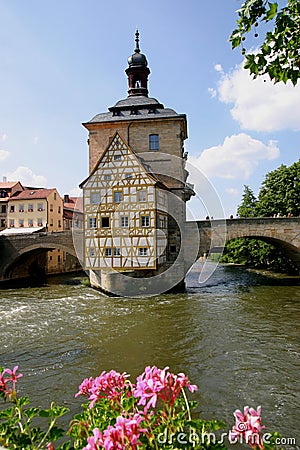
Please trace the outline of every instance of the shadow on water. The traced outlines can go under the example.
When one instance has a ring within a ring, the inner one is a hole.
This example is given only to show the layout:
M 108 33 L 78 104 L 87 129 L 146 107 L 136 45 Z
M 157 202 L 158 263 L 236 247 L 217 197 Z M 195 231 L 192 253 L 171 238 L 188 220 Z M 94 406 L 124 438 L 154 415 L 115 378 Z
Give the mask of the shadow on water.
M 75 272 L 68 273 L 56 274 L 45 276 L 40 275 L 19 279 L 7 280 L 0 282 L 0 291 L 4 289 L 14 289 L 33 288 L 46 286 L 51 285 L 79 285 L 83 283 L 88 280 L 88 278 L 85 272 L 80 270 Z
M 293 276 L 286 274 L 282 274 L 264 270 L 258 270 L 244 267 L 239 265 L 229 264 L 217 264 L 213 262 L 207 262 L 208 266 L 207 270 L 212 272 L 212 275 L 203 283 L 199 283 L 199 276 L 201 272 L 205 267 L 203 262 L 197 262 L 188 274 L 186 280 L 187 291 L 191 293 L 197 293 L 200 289 L 204 291 L 211 288 L 224 286 L 230 289 L 247 289 L 252 286 L 300 286 L 300 276 Z

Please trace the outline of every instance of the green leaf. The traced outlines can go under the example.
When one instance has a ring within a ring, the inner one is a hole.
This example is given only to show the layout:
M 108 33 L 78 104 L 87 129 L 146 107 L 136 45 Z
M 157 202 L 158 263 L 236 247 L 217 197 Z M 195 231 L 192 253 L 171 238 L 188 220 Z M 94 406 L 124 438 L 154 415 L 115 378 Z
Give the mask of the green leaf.
M 251 55 L 246 55 L 246 60 L 244 64 L 244 68 L 247 69 L 249 69 L 251 74 L 253 74 L 257 75 L 259 72 L 258 66 L 255 60 L 256 56 L 257 55 L 249 54 Z
M 276 3 L 270 3 L 269 1 L 268 6 L 269 4 L 269 9 L 266 14 L 265 19 L 266 23 L 267 22 L 271 20 L 274 19 L 274 18 L 277 14 L 278 8 L 278 4 Z
M 30 419 L 31 419 L 37 415 L 39 411 L 39 408 L 35 407 L 31 407 L 33 408 L 30 408 L 24 411 L 24 414 Z
M 30 403 L 29 397 L 21 397 L 18 399 L 18 403 L 21 408 L 24 406 L 25 406 Z
M 10 418 L 13 417 L 15 409 L 16 408 L 12 407 L 8 409 L 6 409 L 0 412 L 0 419 Z
M 49 441 L 55 441 L 59 439 L 64 436 L 64 430 L 55 426 L 50 431 L 48 437 Z

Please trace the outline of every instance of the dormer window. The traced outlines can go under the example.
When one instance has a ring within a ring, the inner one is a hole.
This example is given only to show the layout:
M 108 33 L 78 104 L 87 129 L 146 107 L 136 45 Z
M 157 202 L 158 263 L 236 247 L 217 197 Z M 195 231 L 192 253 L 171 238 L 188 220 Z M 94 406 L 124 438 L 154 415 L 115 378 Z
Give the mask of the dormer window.
M 159 149 L 159 135 L 157 134 L 150 134 L 149 137 L 149 150 L 152 151 L 158 151 Z

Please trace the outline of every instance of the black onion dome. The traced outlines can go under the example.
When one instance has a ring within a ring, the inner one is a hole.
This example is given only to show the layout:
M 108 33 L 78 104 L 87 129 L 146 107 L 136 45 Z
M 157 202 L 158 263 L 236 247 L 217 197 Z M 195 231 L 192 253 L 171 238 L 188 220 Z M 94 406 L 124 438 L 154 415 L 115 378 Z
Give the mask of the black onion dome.
M 132 54 L 128 59 L 128 63 L 130 67 L 140 65 L 147 66 L 148 64 L 146 57 L 144 54 L 136 52 L 137 53 Z

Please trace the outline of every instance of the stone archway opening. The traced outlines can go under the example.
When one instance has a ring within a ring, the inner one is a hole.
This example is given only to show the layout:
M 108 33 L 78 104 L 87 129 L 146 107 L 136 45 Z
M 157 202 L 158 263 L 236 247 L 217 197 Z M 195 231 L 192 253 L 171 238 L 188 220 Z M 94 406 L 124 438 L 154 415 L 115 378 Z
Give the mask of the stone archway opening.
M 271 269 L 280 272 L 280 271 L 289 273 L 295 275 L 299 275 L 300 263 L 300 249 L 285 240 L 269 236 L 249 235 L 234 237 L 228 236 L 226 243 L 222 260 L 224 262 L 230 262 L 230 258 L 236 257 L 238 262 L 247 266 L 261 268 Z
M 33 282 L 36 284 L 43 284 L 46 280 L 48 276 L 74 272 L 78 272 L 82 270 L 81 264 L 73 252 L 68 252 L 65 248 L 45 246 L 46 247 L 36 246 L 38 247 L 25 249 L 14 258 L 7 262 L 6 266 L 3 271 L 2 278 L 2 283 L 12 285 L 18 280 L 18 284 L 21 282 Z

